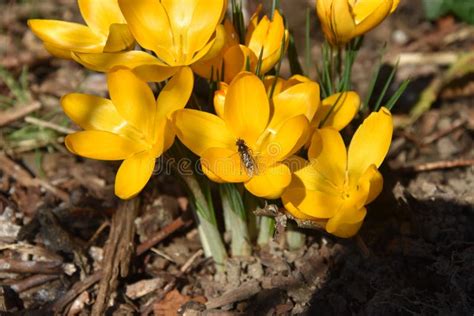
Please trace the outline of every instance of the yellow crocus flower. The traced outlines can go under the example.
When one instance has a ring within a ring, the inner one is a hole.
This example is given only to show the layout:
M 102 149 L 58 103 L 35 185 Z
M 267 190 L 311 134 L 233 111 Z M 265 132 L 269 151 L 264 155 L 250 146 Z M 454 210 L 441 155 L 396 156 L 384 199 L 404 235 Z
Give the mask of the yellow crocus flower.
M 76 53 L 92 53 L 115 52 L 123 51 L 133 48 L 135 41 L 127 26 L 123 16 L 118 5 L 118 0 L 78 0 L 78 5 L 81 13 L 87 25 L 56 20 L 28 19 L 28 25 L 35 35 L 39 37 L 44 43 L 45 48 L 54 56 L 67 59 L 72 59 L 71 52 Z
M 115 194 L 123 199 L 131 198 L 140 192 L 146 184 L 151 176 L 155 165 L 155 159 L 170 147 L 174 140 L 175 134 L 171 124 L 170 116 L 174 111 L 184 108 L 192 92 L 192 71 L 188 68 L 183 68 L 166 84 L 156 100 L 150 87 L 127 69 L 118 69 L 107 74 L 109 90 L 111 99 L 106 99 L 95 96 L 75 93 L 64 96 L 61 101 L 64 111 L 69 118 L 84 130 L 67 136 L 65 142 L 68 149 L 75 154 L 89 158 L 103 160 L 124 160 L 119 169 L 115 181 Z
M 316 0 L 316 8 L 322 28 L 326 38 L 332 46 L 341 46 L 345 44 L 355 37 L 365 34 L 378 25 L 389 15 L 395 11 L 399 3 L 399 0 Z
M 138 76 L 147 81 L 162 81 L 173 75 L 179 68 L 191 65 L 202 59 L 214 57 L 223 46 L 224 31 L 219 26 L 227 5 L 227 0 L 118 0 L 119 5 L 131 32 L 141 47 L 154 53 L 156 57 L 142 51 L 133 51 L 115 54 L 76 54 L 76 60 L 88 68 L 96 71 L 107 72 L 118 66 L 126 67 L 133 70 Z
M 278 94 L 269 102 L 264 84 L 257 76 L 249 72 L 242 72 L 234 78 L 228 87 L 224 84 L 224 90 L 217 92 L 215 100 L 216 115 L 210 113 L 188 109 L 179 110 L 173 115 L 178 138 L 191 150 L 200 157 L 203 170 L 210 179 L 217 182 L 244 183 L 246 189 L 256 196 L 272 199 L 279 197 L 291 180 L 291 171 L 281 162 L 295 153 L 305 144 L 309 134 L 309 122 L 317 109 L 319 88 L 317 84 L 309 81 L 297 84 Z
M 260 4 L 256 11 L 251 18 L 245 34 L 244 45 L 240 45 L 240 40 L 231 22 L 227 20 L 225 21 L 226 42 L 222 51 L 215 58 L 197 63 L 193 66 L 193 70 L 200 76 L 209 79 L 222 80 L 228 84 L 239 73 L 246 69 L 247 59 L 250 63 L 250 70 L 255 72 L 260 54 L 262 57 L 262 63 L 260 71 L 261 75 L 265 74 L 273 68 L 279 60 L 282 53 L 282 44 L 285 40 L 285 50 L 289 40 L 288 30 L 285 29 L 283 18 L 277 9 L 272 20 L 267 16 L 260 17 L 262 6 Z
M 336 129 L 329 127 L 316 130 L 312 138 L 308 154 L 309 162 L 299 157 L 293 157 L 286 162 L 294 172 L 291 183 L 282 196 L 282 200 L 285 207 L 293 216 L 300 219 L 311 220 L 325 228 L 327 232 L 337 236 L 347 238 L 355 235 L 361 226 L 366 214 L 365 206 L 371 202 L 380 194 L 383 184 L 383 178 L 377 169 L 383 161 L 388 151 L 391 141 L 393 130 L 393 124 L 391 114 L 385 107 L 378 112 L 372 113 L 357 130 L 347 150 L 340 133 Z

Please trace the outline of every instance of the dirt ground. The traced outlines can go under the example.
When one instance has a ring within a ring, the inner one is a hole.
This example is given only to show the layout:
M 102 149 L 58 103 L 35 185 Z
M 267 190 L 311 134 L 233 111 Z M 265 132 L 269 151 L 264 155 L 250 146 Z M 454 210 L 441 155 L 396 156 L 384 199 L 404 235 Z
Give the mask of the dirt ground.
M 433 22 L 424 19 L 420 1 L 403 1 L 399 10 L 377 29 L 369 34 L 355 66 L 354 88 L 364 96 L 381 45 L 388 43 L 383 76 L 387 76 L 399 57 L 400 65 L 392 92 L 403 79 L 411 78 L 412 82 L 394 111 L 397 127 L 389 155 L 382 168 L 385 181 L 383 194 L 368 209 L 368 216 L 357 238 L 344 240 L 316 231 L 307 231 L 306 246 L 290 252 L 284 238 L 278 238 L 248 258 L 230 258 L 223 273 L 218 273 L 212 261 L 203 257 L 196 229 L 188 210 L 186 196 L 172 176 L 156 175 L 144 191 L 139 205 L 120 203 L 113 195 L 113 180 L 117 164 L 82 159 L 67 153 L 63 144 L 64 136 L 75 129 L 60 111 L 59 97 L 70 92 L 107 95 L 104 75 L 86 71 L 74 63 L 53 58 L 46 53 L 39 42 L 26 27 L 26 19 L 34 17 L 80 20 L 74 0 L 24 1 L 0 1 L 0 315 L 89 315 L 96 301 L 104 300 L 109 315 L 142 314 L 175 315 L 177 310 L 186 315 L 474 315 L 474 68 L 474 28 L 448 16 Z M 287 20 L 297 39 L 303 39 L 307 1 L 281 1 Z M 105 251 L 108 235 L 136 244 L 136 255 L 128 262 L 118 250 L 115 254 Z M 118 289 L 104 299 L 102 284 L 112 272 L 103 269 L 103 263 L 112 260 L 121 262 L 120 269 L 129 270 L 109 286 Z M 134 230 L 112 214 L 138 214 Z M 319 48 L 313 48 L 313 62 L 320 58 Z M 313 36 L 313 44 L 321 44 L 321 34 Z M 433 102 L 417 103 L 421 96 Z M 301 53 L 303 41 L 296 41 Z M 315 35 L 319 28 L 314 24 L 312 30 Z

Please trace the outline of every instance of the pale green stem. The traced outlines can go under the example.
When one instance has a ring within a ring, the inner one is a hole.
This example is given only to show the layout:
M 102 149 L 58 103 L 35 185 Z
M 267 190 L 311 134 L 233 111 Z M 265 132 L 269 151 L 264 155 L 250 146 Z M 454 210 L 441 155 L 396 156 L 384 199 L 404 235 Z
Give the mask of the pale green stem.
M 259 234 L 258 236 L 257 243 L 259 246 L 263 246 L 268 245 L 268 244 L 273 237 L 275 230 L 275 219 L 270 217 L 263 216 L 261 217 L 260 218 Z
M 291 251 L 301 249 L 305 244 L 306 237 L 305 234 L 298 230 L 288 228 L 286 232 L 286 237 L 288 246 Z
M 200 238 L 206 257 L 212 257 L 216 264 L 218 270 L 223 269 L 227 255 L 217 224 L 211 198 L 204 193 L 201 185 L 194 176 L 186 175 L 181 174 L 181 177 L 188 187 L 190 194 L 190 199 L 193 204 L 193 211 L 196 219 Z
M 226 229 L 231 235 L 231 252 L 232 256 L 250 256 L 252 248 L 251 247 L 249 233 L 247 223 L 247 218 L 246 213 L 240 192 L 234 184 L 220 184 L 219 189 L 221 198 Z

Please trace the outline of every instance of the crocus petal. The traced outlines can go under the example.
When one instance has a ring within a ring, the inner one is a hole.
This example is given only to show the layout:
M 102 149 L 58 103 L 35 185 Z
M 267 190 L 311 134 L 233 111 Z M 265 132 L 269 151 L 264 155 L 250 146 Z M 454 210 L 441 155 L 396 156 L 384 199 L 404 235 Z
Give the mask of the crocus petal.
M 174 43 L 172 30 L 170 25 L 170 21 L 166 10 L 160 1 L 152 0 L 119 0 L 119 5 L 130 29 L 135 38 L 142 47 L 154 51 L 160 59 L 172 66 L 175 64 L 175 56 L 172 51 Z
M 307 141 L 309 137 L 309 123 L 307 119 L 304 115 L 299 115 L 286 120 L 274 132 L 270 132 L 268 138 L 267 136 L 260 147 L 263 154 L 275 162 L 284 160 L 285 158 L 290 156 L 299 150 Z
M 354 36 L 358 36 L 366 33 L 372 29 L 377 26 L 389 15 L 392 8 L 393 2 L 392 0 L 375 1 L 371 0 L 363 0 L 361 1 L 357 1 L 356 5 L 353 8 L 353 12 L 356 24 L 356 27 L 354 31 Z
M 343 210 L 340 210 L 337 215 L 328 220 L 326 227 L 327 232 L 339 237 L 344 238 L 349 238 L 353 236 L 357 233 L 361 226 L 366 215 L 367 211 L 365 207 L 358 209 L 350 208 L 350 207 Z
M 378 168 L 383 161 L 389 149 L 393 132 L 393 123 L 391 114 L 389 110 L 383 107 L 379 112 L 373 112 L 364 121 L 354 134 L 348 150 L 348 171 L 350 179 L 357 179 L 373 164 Z
M 274 109 L 271 121 L 269 125 L 270 128 L 274 128 L 284 121 L 291 117 L 299 115 L 305 115 L 308 120 L 312 120 L 319 106 L 320 101 L 320 92 L 319 85 L 309 80 L 308 82 L 300 83 L 293 86 L 276 95 L 274 93 L 273 102 Z
M 109 32 L 109 28 L 112 24 L 117 23 L 125 23 L 125 20 L 122 14 L 118 5 L 117 0 L 78 0 L 79 9 L 84 19 L 89 27 L 95 32 L 107 36 Z
M 248 181 L 250 177 L 242 163 L 239 154 L 236 149 L 233 150 L 225 148 L 210 148 L 202 153 L 201 160 L 201 165 L 212 172 L 216 176 L 226 182 L 237 183 Z
M 133 126 L 140 130 L 146 137 L 150 137 L 152 134 L 154 119 L 156 113 L 155 100 L 154 95 L 150 87 L 145 82 L 141 80 L 128 69 L 120 69 L 110 72 L 107 76 L 107 80 L 111 99 L 117 110 L 123 118 Z
M 322 101 L 320 108 L 316 114 L 315 119 L 312 123 L 312 126 L 317 127 L 331 127 L 339 131 L 346 127 L 351 122 L 358 111 L 361 103 L 359 95 L 354 92 L 350 91 L 348 92 L 338 93 L 330 96 Z
M 373 164 L 369 168 L 359 180 L 358 186 L 360 187 L 366 185 L 366 182 L 369 187 L 369 191 L 365 200 L 365 205 L 370 203 L 382 192 L 383 186 L 383 178 L 381 174 Z
M 282 196 L 282 200 L 285 205 L 290 203 L 301 212 L 306 215 L 313 218 L 331 218 L 341 206 L 343 204 L 343 200 L 338 196 L 331 195 L 324 192 L 309 190 L 303 187 L 294 187 L 290 185 Z
M 160 82 L 165 80 L 174 75 L 179 68 L 167 66 L 151 55 L 142 51 L 131 51 L 123 53 L 112 53 L 90 54 L 73 54 L 73 58 L 79 63 L 89 69 L 100 72 L 109 72 L 116 68 L 121 67 L 129 68 L 144 81 Z
M 241 45 L 236 45 L 231 47 L 225 52 L 224 57 L 224 81 L 229 83 L 241 72 L 245 70 L 247 66 L 247 62 L 249 62 L 250 70 L 255 70 L 258 60 L 256 55 L 248 47 Z
M 110 29 L 106 44 L 104 48 L 104 52 L 110 52 L 110 53 L 123 51 L 133 48 L 135 41 L 126 24 L 111 24 Z
M 133 197 L 139 193 L 145 186 L 149 180 L 154 170 L 156 157 L 148 151 L 143 151 L 145 152 L 138 153 L 123 161 L 117 173 L 115 181 L 115 194 L 122 199 L 128 199 Z
M 76 93 L 72 93 L 64 96 L 61 100 L 61 105 L 66 115 L 77 125 L 86 130 L 97 130 L 110 132 L 124 136 L 136 141 L 141 141 L 142 135 L 138 130 L 126 122 L 120 115 L 111 100 L 95 96 Z
M 193 89 L 194 79 L 192 70 L 188 67 L 183 67 L 177 72 L 161 91 L 157 99 L 157 119 L 170 118 L 172 113 L 179 109 L 183 109 L 189 100 Z
M 75 133 L 67 136 L 65 140 L 66 147 L 72 152 L 78 155 L 88 158 L 102 160 L 122 160 L 127 158 L 138 152 L 142 151 L 146 148 L 142 143 L 138 143 L 124 137 L 108 132 L 90 130 L 92 131 L 84 131 Z
M 348 1 L 336 0 L 338 1 L 333 1 L 331 15 L 331 27 L 333 31 L 336 36 L 336 39 L 339 44 L 343 44 L 347 42 L 354 37 L 355 24 Z
M 224 121 L 219 117 L 206 112 L 189 109 L 183 109 L 175 112 L 173 116 L 173 120 L 176 130 L 178 138 L 193 152 L 198 156 L 202 156 L 203 152 L 209 148 L 216 147 L 227 148 L 230 150 L 236 150 L 236 139 L 228 129 Z
M 315 130 L 308 153 L 309 159 L 317 173 L 321 178 L 329 183 L 331 183 L 337 187 L 342 187 L 345 180 L 347 157 L 346 147 L 342 138 L 338 131 L 331 128 L 325 128 L 323 129 Z
M 282 202 L 285 209 L 294 217 L 301 220 L 312 220 L 316 219 L 302 212 L 293 204 L 291 199 L 284 198 L 286 193 L 284 193 L 282 197 Z
M 260 172 L 255 175 L 247 182 L 245 184 L 246 189 L 254 195 L 260 197 L 268 199 L 275 199 L 280 197 L 285 189 L 291 182 L 291 173 L 289 169 L 285 164 L 278 163 L 270 167 L 265 168 L 260 174 Z
M 270 110 L 269 103 L 264 86 L 260 79 L 252 73 L 244 72 L 238 75 L 231 83 L 227 92 L 224 113 L 224 119 L 227 125 L 233 132 L 236 137 L 244 139 L 249 146 L 253 147 L 259 137 L 265 129 L 269 120 Z
M 49 43 L 45 42 L 43 44 L 46 50 L 52 55 L 59 58 L 66 59 L 73 59 L 72 57 L 71 50 L 61 48 Z
M 191 57 L 198 51 L 202 49 L 209 41 L 213 35 L 220 20 L 224 4 L 224 0 L 162 0 L 161 2 L 167 13 L 173 34 L 175 39 L 180 39 L 179 43 L 174 44 L 181 46 L 176 49 L 182 53 Z
M 399 4 L 400 0 L 393 0 L 393 2 L 391 10 L 390 14 L 391 13 L 393 13 L 395 11 Z
M 201 168 L 204 174 L 205 175 L 212 181 L 218 183 L 226 183 L 226 182 L 215 174 L 209 169 L 204 165 L 200 164 Z
M 224 119 L 224 112 L 226 95 L 228 90 L 228 84 L 224 83 L 225 82 L 220 82 L 219 85 L 219 89 L 215 92 L 214 97 L 214 108 L 216 113 L 220 118 Z
M 95 33 L 90 29 L 87 26 L 75 23 L 52 20 L 41 20 L 33 19 L 28 21 L 28 25 L 35 35 L 45 42 L 52 44 L 56 47 L 64 49 L 68 49 L 75 52 L 92 53 L 101 53 L 105 44 L 106 37 Z

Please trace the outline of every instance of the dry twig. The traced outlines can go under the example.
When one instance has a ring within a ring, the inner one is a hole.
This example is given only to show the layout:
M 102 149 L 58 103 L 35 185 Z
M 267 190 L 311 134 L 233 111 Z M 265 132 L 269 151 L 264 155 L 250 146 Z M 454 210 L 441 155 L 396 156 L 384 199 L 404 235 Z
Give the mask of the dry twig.
M 17 106 L 13 108 L 6 111 L 0 112 L 0 127 L 7 125 L 31 113 L 40 109 L 42 104 L 36 101 L 27 105 Z
M 12 178 L 16 181 L 21 185 L 27 187 L 41 187 L 53 194 L 68 204 L 70 200 L 69 194 L 55 187 L 46 181 L 41 179 L 32 177 L 28 172 L 19 165 L 2 153 L 0 153 L 0 168 L 4 173 Z
M 136 253 L 139 257 L 141 255 L 150 249 L 180 228 L 188 225 L 192 222 L 188 221 L 184 221 L 182 217 L 179 217 L 159 231 L 158 233 L 148 240 L 142 243 L 137 247 Z
M 123 278 L 128 275 L 130 261 L 134 251 L 135 219 L 138 214 L 140 202 L 138 198 L 126 201 L 120 205 L 113 217 L 109 237 L 105 246 L 105 251 L 103 263 L 103 277 L 100 282 L 95 304 L 93 306 L 92 315 L 103 315 L 106 309 L 110 296 L 116 289 L 118 285 L 118 279 L 119 275 Z

